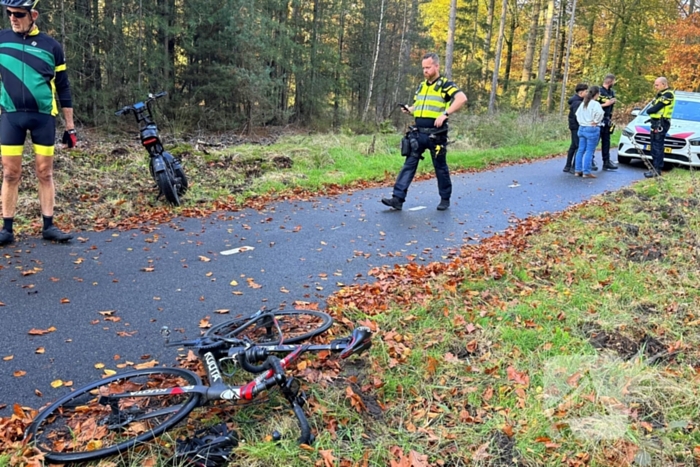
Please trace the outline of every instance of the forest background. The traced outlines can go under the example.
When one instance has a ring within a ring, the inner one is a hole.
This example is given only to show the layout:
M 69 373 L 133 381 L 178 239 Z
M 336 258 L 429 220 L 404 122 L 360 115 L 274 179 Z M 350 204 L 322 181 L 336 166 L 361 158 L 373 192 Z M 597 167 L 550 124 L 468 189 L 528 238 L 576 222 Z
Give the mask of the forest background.
M 65 46 L 77 119 L 82 126 L 108 129 L 115 123 L 114 110 L 143 98 L 147 92 L 168 90 L 170 103 L 161 107 L 178 131 L 225 131 L 294 124 L 316 130 L 347 128 L 366 131 L 385 121 L 398 118 L 396 103 L 409 102 L 421 77 L 420 60 L 424 52 L 435 51 L 445 58 L 441 69 L 468 93 L 470 114 L 507 109 L 559 112 L 577 82 L 600 83 L 607 72 L 618 75 L 616 89 L 622 106 L 651 98 L 653 78 L 667 75 L 676 89 L 699 90 L 700 18 L 695 0 L 431 0 L 128 0 L 41 0 L 39 26 Z

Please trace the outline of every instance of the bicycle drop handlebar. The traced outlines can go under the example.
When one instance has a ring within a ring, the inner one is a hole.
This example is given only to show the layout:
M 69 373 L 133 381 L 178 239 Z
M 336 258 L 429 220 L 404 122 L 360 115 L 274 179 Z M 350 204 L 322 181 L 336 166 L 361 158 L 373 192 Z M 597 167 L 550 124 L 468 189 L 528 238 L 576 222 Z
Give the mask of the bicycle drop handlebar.
M 136 115 L 139 121 L 138 114 L 144 111 L 144 110 L 148 110 L 150 115 L 150 103 L 158 99 L 167 95 L 167 91 L 162 91 L 155 94 L 149 92 L 147 99 L 144 101 L 137 102 L 133 104 L 128 105 L 117 111 L 115 113 L 116 116 L 120 116 L 126 113 L 134 112 Z

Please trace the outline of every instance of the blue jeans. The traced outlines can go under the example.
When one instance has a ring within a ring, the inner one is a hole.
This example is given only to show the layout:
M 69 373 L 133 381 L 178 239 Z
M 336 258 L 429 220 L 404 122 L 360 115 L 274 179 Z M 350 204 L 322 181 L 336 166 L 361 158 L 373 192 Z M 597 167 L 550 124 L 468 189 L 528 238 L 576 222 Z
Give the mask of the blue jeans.
M 579 146 L 576 154 L 575 165 L 575 172 L 581 172 L 587 175 L 591 173 L 592 161 L 594 152 L 600 137 L 600 127 L 595 126 L 581 126 L 578 131 L 579 141 Z

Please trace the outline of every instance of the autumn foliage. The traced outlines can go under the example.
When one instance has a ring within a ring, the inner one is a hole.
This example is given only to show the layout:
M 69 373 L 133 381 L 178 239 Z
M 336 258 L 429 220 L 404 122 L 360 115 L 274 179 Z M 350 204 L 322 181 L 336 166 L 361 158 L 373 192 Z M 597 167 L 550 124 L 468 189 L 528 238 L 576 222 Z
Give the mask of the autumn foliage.
M 671 46 L 668 48 L 666 62 L 671 71 L 673 88 L 696 91 L 700 90 L 700 13 L 696 12 L 686 18 L 679 19 L 667 28 Z

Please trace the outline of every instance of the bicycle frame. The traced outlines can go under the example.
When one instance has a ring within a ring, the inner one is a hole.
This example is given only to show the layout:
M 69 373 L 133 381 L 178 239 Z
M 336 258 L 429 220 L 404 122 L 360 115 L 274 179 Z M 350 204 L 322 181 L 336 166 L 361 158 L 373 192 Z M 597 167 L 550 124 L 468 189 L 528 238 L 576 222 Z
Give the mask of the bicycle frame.
M 342 339 L 337 339 L 328 344 L 312 345 L 308 344 L 296 345 L 248 345 L 236 339 L 219 338 L 215 340 L 211 338 L 203 338 L 166 344 L 171 346 L 195 347 L 199 358 L 203 362 L 210 384 L 206 385 L 183 386 L 163 389 L 152 389 L 101 396 L 99 403 L 110 407 L 118 420 L 120 415 L 117 399 L 140 397 L 154 397 L 173 394 L 199 394 L 198 406 L 205 406 L 209 401 L 220 400 L 235 401 L 239 400 L 250 401 L 264 391 L 278 385 L 294 411 L 301 433 L 299 444 L 307 444 L 311 442 L 312 437 L 308 420 L 302 408 L 306 400 L 304 394 L 299 395 L 299 387 L 293 387 L 294 378 L 286 378 L 285 370 L 304 353 L 310 351 L 323 351 L 340 352 L 341 358 L 346 358 L 353 354 L 362 352 L 371 346 L 371 333 L 367 327 L 358 327 L 353 331 L 352 336 Z M 224 382 L 219 361 L 224 358 L 237 358 L 246 371 L 260 369 L 247 359 L 259 361 L 265 358 L 265 362 L 272 362 L 251 381 L 244 385 L 229 385 Z M 150 413 L 143 416 L 129 419 L 129 423 L 179 411 L 181 406 L 174 406 Z M 271 355 L 280 353 L 288 354 L 283 358 L 279 359 Z M 231 347 L 230 343 L 241 344 Z M 212 340 L 216 341 L 212 348 Z

